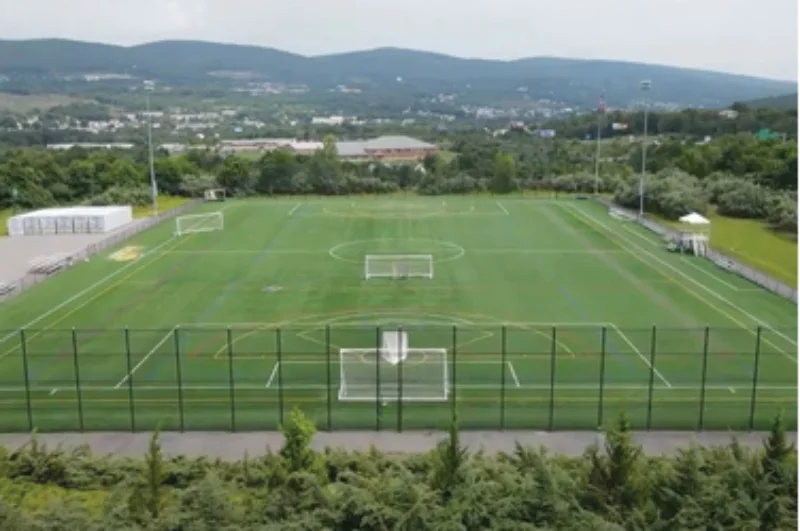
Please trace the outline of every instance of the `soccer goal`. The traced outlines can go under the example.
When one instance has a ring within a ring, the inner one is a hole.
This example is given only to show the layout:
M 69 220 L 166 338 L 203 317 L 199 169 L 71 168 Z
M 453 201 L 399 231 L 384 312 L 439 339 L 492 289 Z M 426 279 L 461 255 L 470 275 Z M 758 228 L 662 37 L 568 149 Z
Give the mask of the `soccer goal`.
M 225 189 L 218 188 L 220 189 L 209 189 L 204 191 L 204 200 L 208 202 L 217 201 L 226 201 L 226 193 Z
M 382 346 L 378 348 L 345 348 L 340 350 L 340 380 L 338 396 L 339 401 L 379 401 L 386 402 L 409 401 L 426 401 L 430 402 L 447 401 L 449 394 L 449 387 L 446 349 L 432 348 L 409 348 L 407 334 L 403 331 L 395 331 L 382 333 Z
M 432 279 L 434 274 L 433 259 L 433 255 L 388 255 L 369 254 L 365 256 L 364 269 L 364 275 L 366 280 L 374 278 L 390 278 L 395 279 L 419 277 Z
M 222 212 L 212 212 L 212 213 L 181 216 L 176 218 L 176 229 L 175 234 L 178 236 L 185 234 L 221 230 L 224 228 L 224 220 Z

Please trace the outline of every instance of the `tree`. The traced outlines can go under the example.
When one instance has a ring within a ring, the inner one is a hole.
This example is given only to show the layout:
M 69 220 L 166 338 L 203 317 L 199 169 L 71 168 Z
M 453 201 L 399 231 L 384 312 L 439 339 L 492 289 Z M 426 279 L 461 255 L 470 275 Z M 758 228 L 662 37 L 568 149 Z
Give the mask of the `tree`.
M 494 162 L 491 186 L 492 192 L 500 194 L 505 194 L 510 192 L 515 189 L 516 165 L 512 154 L 499 151 L 494 155 Z

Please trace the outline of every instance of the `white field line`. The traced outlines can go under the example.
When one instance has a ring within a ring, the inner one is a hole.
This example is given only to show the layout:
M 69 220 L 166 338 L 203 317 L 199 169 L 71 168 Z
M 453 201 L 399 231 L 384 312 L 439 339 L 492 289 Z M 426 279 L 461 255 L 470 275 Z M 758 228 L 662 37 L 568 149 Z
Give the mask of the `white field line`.
M 497 200 L 495 202 L 496 204 L 505 215 L 510 215 L 509 211 Z
M 173 236 L 147 252 L 141 255 L 139 259 L 129 262 L 118 269 L 107 275 L 88 287 L 77 293 L 20 327 L 22 329 L 29 328 L 83 296 L 89 293 L 135 265 L 141 264 L 141 260 L 152 255 L 174 240 Z M 0 339 L 0 346 L 20 332 L 14 331 Z
M 365 320 L 361 321 L 349 320 L 342 324 L 329 321 L 306 321 L 298 320 L 296 325 L 285 321 L 271 322 L 232 322 L 182 323 L 176 326 L 183 330 L 202 329 L 215 329 L 224 330 L 230 327 L 232 330 L 257 328 L 261 331 L 269 332 L 282 327 L 288 330 L 299 327 L 308 328 L 316 327 L 324 331 L 325 325 L 331 325 L 331 329 L 343 329 L 368 325 L 380 326 L 382 322 L 374 320 Z M 505 322 L 467 323 L 456 321 L 447 322 L 443 321 L 419 319 L 410 323 L 422 324 L 432 327 L 451 328 L 456 325 L 465 330 L 496 328 L 498 332 L 504 325 L 509 328 L 564 327 L 586 328 L 599 330 L 604 326 L 611 327 L 614 323 L 600 322 Z M 414 313 L 399 311 L 386 313 L 375 313 L 381 318 L 385 315 L 393 317 Z
M 519 388 L 521 387 L 516 371 L 513 365 L 510 361 L 506 361 L 508 367 L 516 387 Z
M 298 203 L 292 208 L 288 214 L 288 216 L 292 216 L 302 205 L 302 203 Z
M 734 391 L 752 391 L 752 385 L 728 385 L 724 384 L 706 385 L 705 391 L 730 393 L 732 388 Z M 607 391 L 649 391 L 649 385 L 633 384 L 606 384 L 603 389 Z M 556 384 L 554 389 L 569 391 L 599 391 L 598 384 Z M 698 385 L 674 385 L 669 388 L 655 384 L 654 388 L 664 392 L 677 393 L 683 391 L 695 393 L 703 389 Z M 186 384 L 179 389 L 194 391 L 230 391 L 230 385 L 196 385 Z M 136 391 L 149 392 L 178 391 L 178 387 L 174 385 L 143 385 L 137 384 L 133 387 Z M 757 391 L 787 391 L 796 396 L 799 387 L 788 385 L 757 385 Z M 327 384 L 302 384 L 300 385 L 283 385 L 284 390 L 327 390 Z M 82 385 L 80 390 L 95 392 L 124 392 L 128 388 L 122 389 L 110 386 L 98 386 Z M 491 384 L 459 384 L 458 389 L 495 390 L 500 390 L 500 383 Z M 234 386 L 237 391 L 245 390 L 264 391 L 264 386 L 263 384 L 243 384 Z M 520 385 L 519 390 L 549 390 L 550 386 L 546 384 Z M 23 386 L 0 388 L 0 393 L 24 393 L 27 389 Z M 35 386 L 28 389 L 32 392 L 43 393 L 51 393 L 53 387 L 43 386 Z M 75 388 L 57 388 L 59 393 L 76 393 Z M 403 387 L 411 387 L 407 384 Z
M 266 254 L 309 255 L 329 254 L 329 249 L 273 249 L 269 250 L 257 249 L 230 249 L 206 250 L 176 249 L 164 251 L 165 254 L 185 254 L 208 255 Z M 466 249 L 466 253 L 483 254 L 583 254 L 589 255 L 604 254 L 627 254 L 627 251 L 618 249 L 606 250 L 570 249 L 513 248 L 476 248 L 474 249 Z M 420 253 L 427 251 L 431 253 L 437 251 L 422 249 Z
M 129 372 L 114 386 L 114 389 L 118 389 L 133 376 L 133 375 L 155 352 L 168 340 L 172 337 L 174 330 L 168 332 Z
M 270 388 L 279 368 L 280 362 L 276 362 L 267 381 L 265 386 L 266 388 Z
M 623 340 L 626 343 L 630 346 L 639 357 L 647 366 L 668 388 L 672 388 L 672 384 L 662 375 L 660 371 L 652 366 L 650 362 L 624 333 L 613 323 L 611 323 L 611 326 Z
M 718 276 L 707 271 L 693 263 L 691 259 L 683 257 L 682 261 L 691 267 L 703 274 L 724 285 L 733 291 L 743 291 L 742 289 L 718 277 Z M 623 229 L 654 247 L 660 248 L 659 244 L 633 230 L 627 226 L 622 226 Z M 758 291 L 758 288 L 754 288 L 755 291 Z
M 681 271 L 657 256 L 627 239 L 603 223 L 585 214 L 571 205 L 565 205 L 567 209 L 577 213 L 584 218 L 600 226 L 609 233 L 615 235 L 621 240 L 682 277 L 740 313 L 793 345 L 798 346 L 796 341 L 776 330 L 769 324 L 747 312 L 737 305 L 685 273 Z M 743 323 L 706 299 L 701 299 L 711 307 L 744 329 L 755 335 L 753 331 Z M 797 363 L 797 358 L 791 355 L 768 340 L 762 339 L 789 359 Z M 648 265 L 656 271 L 660 271 L 653 264 L 643 259 L 628 248 L 631 256 Z
M 739 292 L 743 290 L 734 285 L 707 271 L 693 263 L 690 258 L 683 258 L 682 261 L 686 264 L 695 269 L 701 273 L 709 277 L 713 280 L 725 286 L 733 291 Z

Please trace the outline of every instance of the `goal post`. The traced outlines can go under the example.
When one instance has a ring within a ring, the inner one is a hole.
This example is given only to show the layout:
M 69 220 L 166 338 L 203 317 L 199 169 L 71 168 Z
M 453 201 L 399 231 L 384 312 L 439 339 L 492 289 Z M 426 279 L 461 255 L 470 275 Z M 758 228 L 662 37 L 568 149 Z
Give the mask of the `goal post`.
M 433 260 L 433 256 L 429 254 L 408 254 L 404 255 L 396 254 L 369 254 L 365 256 L 364 265 L 364 276 L 367 281 L 373 278 L 389 278 L 393 279 L 412 278 L 425 278 L 432 279 L 434 273 Z
M 219 188 L 214 189 L 208 189 L 204 191 L 204 200 L 208 202 L 217 201 L 225 201 L 227 197 L 225 189 Z
M 440 402 L 448 400 L 450 388 L 448 378 L 447 350 L 436 348 L 408 348 L 403 359 L 398 359 L 398 351 L 384 348 L 344 348 L 339 350 L 340 358 L 340 377 L 338 399 L 344 402 L 412 402 Z
M 176 228 L 175 233 L 176 236 L 192 233 L 207 232 L 224 229 L 224 218 L 222 212 L 217 211 L 209 213 L 180 216 L 175 219 Z

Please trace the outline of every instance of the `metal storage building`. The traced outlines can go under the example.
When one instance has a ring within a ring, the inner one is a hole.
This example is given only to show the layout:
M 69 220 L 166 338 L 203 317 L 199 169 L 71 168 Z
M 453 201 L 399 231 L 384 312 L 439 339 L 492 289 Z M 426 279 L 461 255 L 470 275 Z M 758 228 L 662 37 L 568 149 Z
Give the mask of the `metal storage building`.
M 7 231 L 9 236 L 24 236 L 66 234 L 89 234 L 110 232 L 133 221 L 132 206 L 77 206 L 75 207 L 51 208 L 29 212 L 10 217 L 7 221 Z

